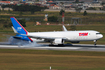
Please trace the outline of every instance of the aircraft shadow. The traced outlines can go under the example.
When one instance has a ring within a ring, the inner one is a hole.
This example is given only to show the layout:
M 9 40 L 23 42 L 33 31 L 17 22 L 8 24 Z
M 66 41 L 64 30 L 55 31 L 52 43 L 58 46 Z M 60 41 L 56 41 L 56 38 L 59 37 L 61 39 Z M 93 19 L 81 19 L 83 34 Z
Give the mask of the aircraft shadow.
M 97 46 L 91 45 L 86 45 L 88 44 L 84 45 L 86 44 L 83 45 L 79 44 L 81 45 L 77 44 L 79 45 L 73 44 L 65 44 L 63 45 L 43 45 L 43 46 L 56 47 L 88 47 L 93 48 L 91 47 L 96 48 L 105 48 L 105 46 L 95 45 Z

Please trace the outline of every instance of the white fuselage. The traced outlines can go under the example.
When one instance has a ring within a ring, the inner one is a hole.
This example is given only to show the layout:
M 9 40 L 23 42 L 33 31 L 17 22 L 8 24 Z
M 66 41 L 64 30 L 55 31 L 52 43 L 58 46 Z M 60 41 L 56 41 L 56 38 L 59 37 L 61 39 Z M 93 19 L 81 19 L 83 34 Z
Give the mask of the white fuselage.
M 88 31 L 60 31 L 54 32 L 56 31 L 52 32 L 30 32 L 27 34 L 34 37 L 35 36 L 50 38 L 56 38 L 54 39 L 59 38 L 66 39 L 66 41 L 90 41 L 97 40 L 103 37 L 104 36 L 97 31 L 89 30 L 90 31 L 86 30 Z M 45 41 L 43 39 L 41 40 L 32 38 L 32 40 L 37 42 L 37 41 L 41 42 L 39 41 Z

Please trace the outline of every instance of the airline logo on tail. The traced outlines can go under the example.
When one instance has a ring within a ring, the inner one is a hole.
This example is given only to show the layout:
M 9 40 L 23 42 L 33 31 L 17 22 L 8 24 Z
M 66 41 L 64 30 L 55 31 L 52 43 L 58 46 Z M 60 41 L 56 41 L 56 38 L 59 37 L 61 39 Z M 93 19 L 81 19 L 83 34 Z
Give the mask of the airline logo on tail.
M 88 33 L 79 33 L 79 36 L 88 36 Z
M 17 27 L 17 31 L 21 31 L 22 27 Z

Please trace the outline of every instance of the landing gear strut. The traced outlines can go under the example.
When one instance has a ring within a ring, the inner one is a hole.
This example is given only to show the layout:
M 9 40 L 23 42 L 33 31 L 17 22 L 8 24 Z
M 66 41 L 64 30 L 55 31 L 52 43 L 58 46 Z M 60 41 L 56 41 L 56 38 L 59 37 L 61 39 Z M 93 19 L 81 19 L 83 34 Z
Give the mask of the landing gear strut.
M 94 40 L 94 46 L 96 46 L 96 44 L 97 40 Z
M 49 42 L 52 43 L 48 45 L 50 46 L 53 46 L 54 45 L 53 42 Z

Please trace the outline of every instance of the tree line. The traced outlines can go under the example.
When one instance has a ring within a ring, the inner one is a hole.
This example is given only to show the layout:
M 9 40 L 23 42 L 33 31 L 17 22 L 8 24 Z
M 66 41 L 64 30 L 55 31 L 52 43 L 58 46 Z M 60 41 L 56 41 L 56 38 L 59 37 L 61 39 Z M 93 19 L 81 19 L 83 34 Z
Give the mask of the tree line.
M 46 6 L 40 7 L 42 6 L 30 5 L 4 5 L 0 6 L 3 8 L 4 11 L 4 8 L 8 8 L 6 7 L 14 9 L 12 10 L 14 11 L 18 11 L 23 12 L 30 11 L 32 15 L 33 14 L 35 14 L 33 13 L 39 11 L 43 11 L 48 8 Z

